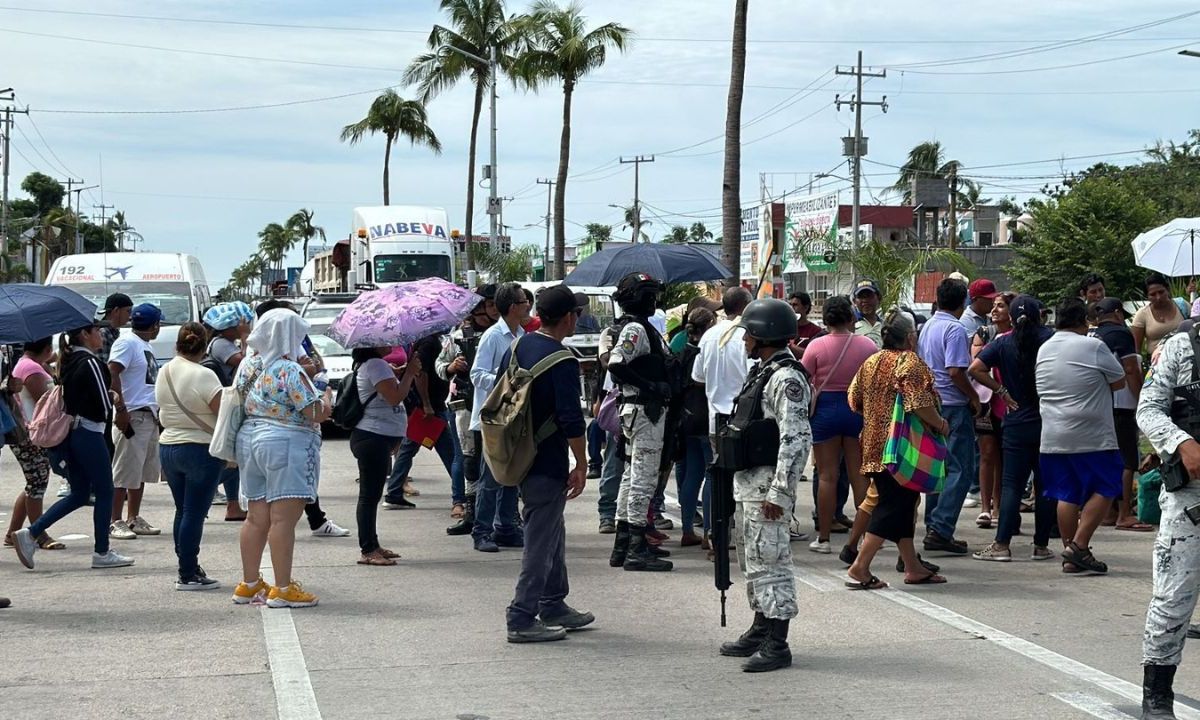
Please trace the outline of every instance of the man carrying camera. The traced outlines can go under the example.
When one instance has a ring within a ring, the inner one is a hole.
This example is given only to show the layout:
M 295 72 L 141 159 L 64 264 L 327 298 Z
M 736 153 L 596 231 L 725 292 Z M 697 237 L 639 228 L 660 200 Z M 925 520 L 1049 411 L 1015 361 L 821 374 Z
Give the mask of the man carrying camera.
M 1138 425 L 1164 460 L 1163 469 L 1164 490 L 1160 497 L 1162 516 L 1154 551 L 1153 594 L 1147 614 L 1143 645 L 1143 720 L 1174 720 L 1173 680 L 1181 658 L 1186 635 L 1200 592 L 1200 465 L 1200 366 L 1195 360 L 1200 343 L 1196 327 L 1188 332 L 1175 334 L 1162 342 L 1157 363 L 1152 367 L 1141 392 L 1137 410 Z

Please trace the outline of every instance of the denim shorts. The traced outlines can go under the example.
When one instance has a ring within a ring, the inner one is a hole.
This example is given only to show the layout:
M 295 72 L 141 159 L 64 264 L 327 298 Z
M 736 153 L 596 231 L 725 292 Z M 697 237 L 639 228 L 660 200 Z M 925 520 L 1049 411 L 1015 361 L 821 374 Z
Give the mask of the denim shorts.
M 858 439 L 863 429 L 863 418 L 849 407 L 847 392 L 836 392 L 824 391 L 818 397 L 814 414 L 810 420 L 813 439 L 813 443 L 821 443 L 839 437 L 847 437 Z
M 236 446 L 236 454 L 240 471 L 241 492 L 248 500 L 272 502 L 285 499 L 305 499 L 308 503 L 316 500 L 319 477 L 321 436 L 313 430 L 296 427 L 289 427 L 263 420 L 248 419 L 239 431 Z

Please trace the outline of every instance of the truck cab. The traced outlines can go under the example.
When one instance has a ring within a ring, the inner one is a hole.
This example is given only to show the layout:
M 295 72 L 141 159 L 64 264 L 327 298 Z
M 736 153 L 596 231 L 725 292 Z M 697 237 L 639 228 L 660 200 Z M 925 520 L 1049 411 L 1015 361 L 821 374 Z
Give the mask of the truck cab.
M 351 240 L 357 252 L 357 267 L 367 267 L 367 273 L 359 273 L 358 279 L 380 287 L 437 276 L 454 283 L 456 273 L 454 246 L 448 226 L 447 214 L 443 208 L 415 206 L 391 205 L 372 207 L 362 207 L 354 209 L 354 223 Z

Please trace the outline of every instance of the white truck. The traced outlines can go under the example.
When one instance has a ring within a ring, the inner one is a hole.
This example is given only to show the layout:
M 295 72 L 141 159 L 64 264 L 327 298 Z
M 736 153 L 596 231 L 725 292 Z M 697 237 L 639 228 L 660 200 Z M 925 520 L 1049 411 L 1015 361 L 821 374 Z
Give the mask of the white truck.
M 447 215 L 443 208 L 415 206 L 390 205 L 355 208 L 351 238 L 352 260 L 352 286 L 359 283 L 371 283 L 381 287 L 413 280 L 436 277 L 455 282 L 455 241 L 451 238 Z
M 101 311 L 108 296 L 117 292 L 127 294 L 134 304 L 149 303 L 156 305 L 163 313 L 162 332 L 151 344 L 160 363 L 174 357 L 174 348 L 179 326 L 189 321 L 199 321 L 212 302 L 208 285 L 202 266 L 194 256 L 178 253 L 125 252 L 121 253 L 98 253 L 61 256 L 51 266 L 45 284 L 69 287 L 94 303 Z M 127 326 L 122 333 L 133 332 Z

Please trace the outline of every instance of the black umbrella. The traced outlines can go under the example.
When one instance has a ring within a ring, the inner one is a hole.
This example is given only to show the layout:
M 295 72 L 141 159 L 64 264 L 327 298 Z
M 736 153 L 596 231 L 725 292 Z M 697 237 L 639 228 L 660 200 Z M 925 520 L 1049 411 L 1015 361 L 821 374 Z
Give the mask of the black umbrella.
M 93 303 L 74 291 L 64 286 L 47 286 L 29 283 L 0 284 L 0 344 L 20 343 L 29 342 L 88 325 L 93 322 L 97 308 Z
M 570 286 L 613 286 L 630 273 L 643 272 L 664 283 L 721 280 L 735 275 L 711 255 L 692 245 L 676 244 L 639 243 L 601 250 L 587 257 L 563 281 Z

